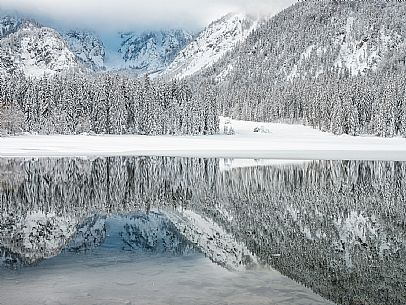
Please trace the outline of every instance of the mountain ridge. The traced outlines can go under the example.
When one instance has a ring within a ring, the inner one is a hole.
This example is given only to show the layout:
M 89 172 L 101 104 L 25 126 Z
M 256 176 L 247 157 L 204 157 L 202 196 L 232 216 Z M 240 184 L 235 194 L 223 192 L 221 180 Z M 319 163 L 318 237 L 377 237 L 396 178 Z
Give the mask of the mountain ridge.
M 11 17 L 1 18 L 1 25 L 3 36 L 0 40 L 0 72 L 5 73 L 23 73 L 27 76 L 35 77 L 39 77 L 45 74 L 52 74 L 74 70 L 78 71 L 82 68 L 77 62 L 74 54 L 68 48 L 65 42 L 56 30 L 42 26 L 34 21 L 26 19 L 11 19 Z
M 0 40 L 7 40 L 8 36 L 16 33 L 27 24 L 32 24 L 41 29 L 49 29 L 49 37 L 57 36 L 53 31 L 58 33 L 67 46 L 66 55 L 69 51 L 75 55 L 75 60 L 70 57 L 65 67 L 39 67 L 35 72 L 35 62 L 42 61 L 33 59 L 34 62 L 28 70 L 15 63 L 13 68 L 3 69 L 9 72 L 19 70 L 29 76 L 37 76 L 72 70 L 78 70 L 79 66 L 83 72 L 124 72 L 138 76 L 149 75 L 154 77 L 159 76 L 170 78 L 189 76 L 212 65 L 239 43 L 243 41 L 256 25 L 254 18 L 244 14 L 231 13 L 218 20 L 214 21 L 198 34 L 188 30 L 178 28 L 147 31 L 130 31 L 117 33 L 109 38 L 103 37 L 94 31 L 78 29 L 50 28 L 37 23 L 32 19 L 8 16 L 0 17 Z M 3 46 L 2 55 L 3 61 L 12 61 L 13 55 L 3 53 L 19 53 L 15 50 L 5 51 Z M 55 43 L 60 50 L 62 42 Z M 47 41 L 42 41 L 43 48 L 47 45 Z M 57 53 L 51 46 L 50 52 Z M 38 41 L 44 37 L 35 37 Z M 12 38 L 14 44 L 17 38 Z
M 239 43 L 243 42 L 250 33 L 254 30 L 257 25 L 256 19 L 246 14 L 238 13 L 230 13 L 213 22 L 200 32 L 194 40 L 183 49 L 164 72 L 163 75 L 170 78 L 183 78 L 192 75 L 213 65 L 235 47 Z
M 217 88 L 216 102 L 219 106 L 221 114 L 237 119 L 259 121 L 286 121 L 292 123 L 303 124 L 336 134 L 358 135 L 363 134 L 390 137 L 406 135 L 404 92 L 406 61 L 406 28 L 405 24 L 406 2 L 377 0 L 371 1 L 325 1 L 301 1 L 270 18 L 265 20 L 232 52 L 211 67 L 194 75 L 194 83 L 213 82 Z

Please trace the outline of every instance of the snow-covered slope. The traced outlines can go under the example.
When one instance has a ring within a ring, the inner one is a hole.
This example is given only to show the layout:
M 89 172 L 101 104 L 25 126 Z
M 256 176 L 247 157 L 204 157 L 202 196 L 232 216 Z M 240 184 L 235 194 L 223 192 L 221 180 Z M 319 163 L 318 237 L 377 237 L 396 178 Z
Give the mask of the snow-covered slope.
M 357 34 L 361 22 L 354 17 L 350 16 L 346 19 L 345 32 L 340 33 L 334 42 L 332 43 L 340 47 L 339 54 L 333 66 L 341 70 L 345 68 L 353 75 L 363 74 L 369 70 L 376 70 L 379 64 L 385 56 L 388 56 L 390 50 L 399 50 L 400 47 L 404 46 L 405 40 L 396 29 L 390 28 L 389 29 L 382 24 L 374 36 L 366 34 L 360 38 Z
M 228 56 L 220 61 L 207 73 L 203 77 L 213 76 L 217 79 L 226 81 L 230 78 L 246 82 L 245 76 L 249 74 L 253 83 L 272 83 L 276 81 L 291 81 L 308 77 L 316 78 L 322 75 L 337 74 L 354 76 L 384 69 L 386 65 L 403 66 L 406 41 L 404 17 L 406 6 L 404 2 L 378 0 L 374 1 L 301 1 L 272 17 L 260 23 L 254 32 Z M 237 91 L 242 86 L 233 83 Z M 228 74 L 228 78 L 221 77 Z
M 63 72 L 71 70 L 78 70 L 80 67 L 76 60 L 75 56 L 68 48 L 65 42 L 59 34 L 53 29 L 41 26 L 33 22 L 24 20 L 18 27 L 18 29 L 14 26 L 16 30 L 0 40 L 0 73 L 14 72 L 18 71 L 23 73 L 28 76 L 35 77 L 39 77 L 45 74 L 54 74 L 59 72 Z M 7 28 L 10 33 L 12 26 Z
M 33 264 L 46 258 L 52 257 L 58 254 L 61 249 L 74 234 L 78 223 L 78 219 L 72 215 L 66 216 L 59 216 L 54 213 L 47 213 L 40 211 L 32 211 L 28 214 L 21 217 L 15 217 L 13 214 L 9 215 L 5 214 L 0 217 L 1 224 L 7 224 L 7 230 L 4 229 L 0 230 L 0 244 L 1 250 L 14 255 L 20 259 L 14 263 Z
M 195 245 L 211 260 L 215 263 L 229 270 L 237 270 L 241 271 L 254 268 L 258 265 L 257 259 L 243 243 L 236 241 L 235 237 L 219 225 L 214 221 L 198 214 L 192 211 L 184 210 L 185 211 L 166 212 L 166 214 L 174 225 L 184 237 Z
M 5 37 L 10 34 L 16 31 L 21 26 L 22 22 L 23 21 L 19 18 L 10 16 L 3 16 L 5 17 L 0 17 L 0 39 Z
M 106 237 L 106 216 L 101 216 L 95 215 L 88 219 L 77 228 L 73 238 L 69 242 L 65 248 L 65 251 L 74 252 L 85 252 L 98 247 L 103 243 Z
M 121 71 L 125 70 L 133 74 L 140 75 L 163 71 L 172 62 L 177 55 L 193 38 L 193 33 L 180 29 L 171 29 L 155 31 L 117 33 L 110 36 L 102 31 L 98 34 L 87 31 L 58 28 L 58 31 L 38 24 L 33 20 L 10 16 L 0 17 L 0 72 L 7 73 L 22 72 L 29 76 L 41 76 L 45 74 L 52 74 L 69 70 L 76 70 L 84 66 L 90 71 L 98 72 L 105 70 Z
M 107 55 L 106 65 L 109 70 L 121 70 L 126 69 L 138 75 L 157 72 L 161 71 L 167 67 L 173 60 L 180 50 L 184 48 L 192 39 L 192 34 L 188 31 L 177 29 L 164 30 L 140 33 L 133 32 L 121 33 L 119 39 L 119 44 L 116 49 L 111 47 L 106 51 Z
M 193 74 L 212 65 L 228 52 L 232 50 L 236 45 L 244 40 L 252 30 L 256 27 L 256 23 L 254 19 L 244 14 L 229 14 L 212 23 L 195 38 L 186 48 L 182 50 L 167 69 L 164 74 L 171 77 L 182 78 Z
M 66 42 L 69 48 L 75 55 L 78 60 L 83 64 L 90 69 L 94 71 L 100 71 L 105 69 L 105 48 L 102 41 L 98 38 L 96 34 L 91 32 L 79 31 L 72 30 L 61 33 L 63 38 Z
M 141 253 L 158 254 L 163 254 L 177 256 L 186 256 L 194 253 L 199 252 L 195 245 L 181 234 L 177 228 L 164 213 L 156 211 L 145 213 L 141 212 L 126 216 L 115 216 L 108 219 L 106 225 L 109 230 L 108 235 L 103 247 L 108 248 L 116 247 L 128 251 L 133 251 Z
M 341 73 L 348 73 L 353 76 L 361 75 L 371 71 L 376 71 L 382 60 L 391 56 L 390 52 L 397 51 L 405 46 L 405 40 L 396 29 L 388 28 L 383 25 L 378 24 L 374 26 L 375 32 L 371 33 L 362 28 L 364 24 L 364 17 L 354 16 L 350 14 L 346 19 L 342 19 L 341 24 L 332 24 L 338 28 L 334 36 L 328 40 L 312 43 L 306 47 L 306 49 L 295 58 L 296 62 L 288 73 L 287 79 L 291 81 L 295 78 L 310 75 L 316 77 L 327 71 L 335 70 Z M 333 61 L 325 59 L 332 56 Z M 358 34 L 363 31 L 362 35 Z

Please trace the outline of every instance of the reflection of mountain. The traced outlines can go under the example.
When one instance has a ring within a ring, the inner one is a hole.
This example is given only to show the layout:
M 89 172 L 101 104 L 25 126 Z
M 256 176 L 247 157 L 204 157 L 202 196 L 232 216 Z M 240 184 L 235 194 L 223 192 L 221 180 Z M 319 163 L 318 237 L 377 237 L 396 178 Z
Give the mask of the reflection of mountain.
M 195 252 L 193 244 L 183 237 L 177 229 L 164 214 L 153 212 L 148 214 L 140 214 L 132 216 L 128 218 L 120 219 L 124 222 L 123 231 L 119 233 L 121 240 L 124 244 L 126 249 L 134 251 L 140 251 L 152 253 L 163 253 L 175 255 L 186 255 Z
M 106 237 L 106 217 L 94 216 L 88 219 L 77 228 L 74 236 L 69 242 L 65 248 L 66 251 L 71 252 L 77 252 L 88 251 L 96 248 L 101 245 L 104 241 Z
M 253 267 L 257 262 L 248 249 L 241 243 L 236 242 L 232 235 L 226 232 L 216 224 L 190 211 L 180 212 L 174 210 L 162 212 L 139 212 L 121 216 L 92 216 L 79 225 L 77 220 L 70 223 L 59 218 L 59 226 L 55 225 L 56 221 L 54 215 L 48 214 L 49 219 L 45 220 L 46 216 L 39 213 L 34 213 L 26 218 L 22 219 L 20 223 L 8 224 L 8 233 L 12 232 L 9 239 L 2 235 L 3 265 L 14 268 L 19 266 L 30 265 L 40 262 L 44 259 L 59 255 L 62 250 L 66 253 L 75 253 L 86 252 L 98 249 L 106 249 L 120 251 L 130 251 L 142 254 L 159 254 L 183 256 L 199 252 L 203 253 L 213 262 L 230 270 L 242 270 Z
M 242 242 L 237 242 L 232 234 L 228 233 L 225 229 L 220 226 L 212 220 L 191 211 L 184 211 L 180 213 L 170 212 L 167 215 L 185 238 L 189 240 L 194 244 L 212 261 L 230 270 L 243 270 L 255 267 L 258 263 L 256 257 L 247 248 Z
M 13 253 L 12 257 L 18 257 L 18 259 L 14 259 L 10 261 L 11 265 L 17 264 L 33 264 L 40 260 L 57 255 L 72 235 L 74 234 L 77 223 L 77 219 L 70 216 L 59 216 L 54 213 L 34 212 L 30 212 L 24 216 L 20 215 L 16 216 L 12 214 L 2 217 L 0 228 L 0 247 L 5 256 Z
M 112 245 L 117 242 L 126 250 L 159 253 L 187 254 L 189 250 L 204 252 L 212 261 L 232 269 L 248 268 L 258 264 L 269 264 L 284 274 L 304 284 L 324 296 L 341 304 L 406 304 L 405 287 L 406 265 L 403 259 L 406 253 L 406 224 L 404 218 L 406 211 L 406 164 L 397 162 L 319 161 L 302 164 L 241 168 L 219 171 L 219 160 L 168 158 L 132 158 L 100 158 L 92 160 L 72 159 L 0 160 L 0 166 L 16 175 L 1 175 L 0 202 L 2 209 L 0 224 L 0 247 L 4 248 L 2 257 L 9 262 L 24 257 L 28 263 L 35 261 L 41 252 L 44 258 L 55 255 L 67 244 L 67 249 L 81 251 Z M 130 215 L 122 218 L 110 218 L 111 214 Z M 109 232 L 115 232 L 116 239 L 111 239 Z

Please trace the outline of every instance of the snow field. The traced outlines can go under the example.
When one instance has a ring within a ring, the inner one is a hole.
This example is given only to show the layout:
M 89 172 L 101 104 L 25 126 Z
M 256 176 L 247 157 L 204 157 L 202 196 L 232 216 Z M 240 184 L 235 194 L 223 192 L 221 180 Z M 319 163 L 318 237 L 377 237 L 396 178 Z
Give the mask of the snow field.
M 316 160 L 379 160 L 406 161 L 406 138 L 382 138 L 370 136 L 355 137 L 346 135 L 340 136 L 322 132 L 306 126 L 271 123 L 264 123 L 230 120 L 236 135 L 194 136 L 151 136 L 125 135 L 121 136 L 107 135 L 94 136 L 82 135 L 61 136 L 29 135 L 0 138 L 0 157 L 34 157 L 91 156 L 116 156 L 120 155 L 149 156 L 208 157 L 251 159 Z M 254 132 L 255 127 L 263 127 L 269 130 L 269 133 Z M 223 130 L 225 119 L 221 118 L 221 131 Z

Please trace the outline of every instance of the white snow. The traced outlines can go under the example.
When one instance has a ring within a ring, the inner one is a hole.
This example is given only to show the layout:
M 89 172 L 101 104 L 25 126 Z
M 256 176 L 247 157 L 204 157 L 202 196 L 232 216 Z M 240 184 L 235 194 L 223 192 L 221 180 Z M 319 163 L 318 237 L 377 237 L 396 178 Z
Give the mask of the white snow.
M 301 165 L 309 161 L 305 160 L 283 160 L 261 159 L 241 159 L 225 158 L 221 158 L 219 164 L 219 168 L 221 172 L 229 171 L 234 169 L 241 168 L 247 168 L 267 166 L 276 166 L 297 165 Z
M 133 32 L 121 33 L 118 35 L 104 37 L 106 55 L 104 64 L 108 71 L 122 71 L 129 70 L 138 74 L 149 74 L 154 77 L 171 63 L 178 51 L 184 48 L 185 44 L 192 40 L 193 34 L 189 31 L 178 29 L 168 29 L 164 30 L 147 32 Z
M 27 215 L 23 223 L 25 224 L 22 230 L 23 245 L 27 249 L 32 249 L 38 246 L 38 241 L 36 238 L 36 233 L 40 234 L 42 233 L 38 233 L 40 227 L 48 225 L 52 223 L 53 227 L 58 229 L 53 238 L 47 239 L 42 239 L 43 247 L 44 251 L 49 252 L 54 252 L 59 250 L 62 244 L 63 245 L 67 238 L 68 238 L 74 234 L 74 229 L 76 224 L 74 220 L 68 217 L 65 218 L 58 216 L 54 213 L 33 212 L 33 213 Z
M 380 230 L 380 226 L 369 218 L 355 211 L 351 211 L 347 217 L 338 217 L 338 219 L 334 220 L 334 224 L 338 233 L 340 239 L 340 243 L 345 245 L 342 250 L 344 251 L 344 255 L 347 267 L 352 268 L 353 264 L 351 254 L 351 248 L 354 248 L 355 244 L 363 243 L 367 243 L 367 238 L 371 238 L 373 236 L 378 240 L 384 241 L 386 239 L 377 237 L 380 234 L 385 235 L 385 232 Z M 390 249 L 389 245 L 385 242 L 380 242 L 380 255 L 382 255 L 384 249 Z
M 292 69 L 292 71 L 288 74 L 287 79 L 288 81 L 292 81 L 294 78 L 298 77 L 298 66 L 299 65 L 295 64 Z
M 61 36 L 53 29 L 45 27 L 41 27 L 29 22 L 27 22 L 24 26 L 16 32 L 2 39 L 2 51 L 11 56 L 12 60 L 11 65 L 22 72 L 27 76 L 34 77 L 41 77 L 45 74 L 51 75 L 60 72 L 67 71 L 79 68 L 74 55 L 68 48 Z
M 251 269 L 258 266 L 258 262 L 256 256 L 252 254 L 245 244 L 236 241 L 232 234 L 227 232 L 215 222 L 189 210 L 184 210 L 177 213 L 166 211 L 165 214 L 177 228 L 183 236 L 194 244 L 198 246 L 203 253 L 214 262 L 230 270 L 242 271 L 244 270 Z
M 87 136 L 83 135 L 61 136 L 29 135 L 0 138 L 0 157 L 36 157 L 71 156 L 105 156 L 124 155 L 147 156 L 220 157 L 229 158 L 254 158 L 292 160 L 390 160 L 406 161 L 406 138 L 382 138 L 370 136 L 356 137 L 346 135 L 338 136 L 301 125 L 294 125 L 271 123 L 262 123 L 242 121 L 231 121 L 236 134 L 232 135 L 198 136 L 135 136 L 131 135 L 117 136 Z M 271 133 L 254 133 L 254 127 L 264 126 L 269 129 Z
M 301 54 L 300 59 L 303 60 L 309 59 L 313 50 L 315 47 L 315 45 L 310 45 L 310 46 L 306 48 L 305 52 Z
M 284 69 L 287 81 L 292 81 L 297 78 L 303 78 L 308 75 L 318 78 L 323 73 L 336 69 L 342 73 L 347 70 L 352 76 L 362 75 L 370 70 L 375 71 L 384 57 L 392 50 L 401 48 L 404 43 L 401 35 L 395 31 L 386 29 L 383 25 L 379 30 L 379 32 L 375 35 L 360 32 L 360 25 L 355 17 L 349 16 L 346 20 L 345 25 L 333 36 L 331 41 L 322 43 L 312 44 L 306 47 L 300 54 L 292 66 Z M 323 57 L 327 52 L 338 54 L 331 67 L 325 63 L 320 65 L 320 62 L 324 62 Z M 316 55 L 319 59 L 314 60 Z M 319 61 L 319 64 L 314 64 Z
M 164 72 L 164 75 L 168 75 L 174 78 L 183 78 L 192 75 L 201 70 L 211 66 L 225 55 L 229 51 L 230 51 L 239 43 L 245 40 L 257 25 L 257 23 L 244 14 L 229 14 L 211 24 L 197 36 L 198 37 L 183 49 Z M 226 69 L 232 69 L 232 66 Z
M 351 73 L 354 76 L 361 74 L 370 69 L 374 70 L 377 68 L 377 64 L 381 61 L 381 54 L 387 52 L 393 36 L 386 35 L 383 27 L 380 31 L 380 40 L 377 45 L 372 45 L 368 40 L 364 41 L 355 39 L 354 34 L 354 27 L 355 17 L 348 17 L 346 27 L 346 33 L 341 35 L 335 43 L 340 45 L 340 52 L 334 64 L 334 66 L 340 69 L 347 68 Z
M 76 226 L 79 220 L 71 216 L 59 216 L 52 212 L 48 213 L 40 211 L 33 211 L 21 219 L 17 220 L 7 234 L 0 234 L 0 244 L 4 247 L 20 255 L 27 261 L 34 262 L 39 259 L 53 257 L 58 254 L 61 248 L 66 242 L 75 232 Z M 7 223 L 7 218 L 3 218 L 1 223 Z
M 28 76 L 40 78 L 45 74 L 52 75 L 58 72 L 67 70 L 76 65 L 73 54 L 65 47 L 61 45 L 62 41 L 57 37 L 44 37 L 44 40 L 40 42 L 36 39 L 35 44 L 43 43 L 43 49 L 48 49 L 50 54 L 53 52 L 52 62 L 41 61 L 38 56 L 36 49 L 33 49 L 33 37 L 27 37 L 24 37 L 21 42 L 21 54 L 19 63 L 24 74 Z
M 62 32 L 62 37 L 66 42 L 70 49 L 76 56 L 83 63 L 96 71 L 104 70 L 104 61 L 105 53 L 104 46 L 102 42 L 96 33 L 90 32 L 69 30 L 71 31 Z
M 315 45 L 313 44 L 309 46 L 306 49 L 300 56 L 298 63 L 293 66 L 292 71 L 288 74 L 287 79 L 288 81 L 292 81 L 296 78 L 300 76 L 300 73 L 298 73 L 298 67 L 302 65 L 304 61 L 308 60 L 311 56 L 313 49 L 314 51 Z M 305 74 L 303 76 L 307 74 L 305 72 Z
M 221 82 L 226 80 L 228 75 L 234 70 L 234 68 L 232 64 L 229 64 L 227 67 L 227 68 L 220 72 L 220 74 L 216 76 L 216 80 L 217 82 Z

